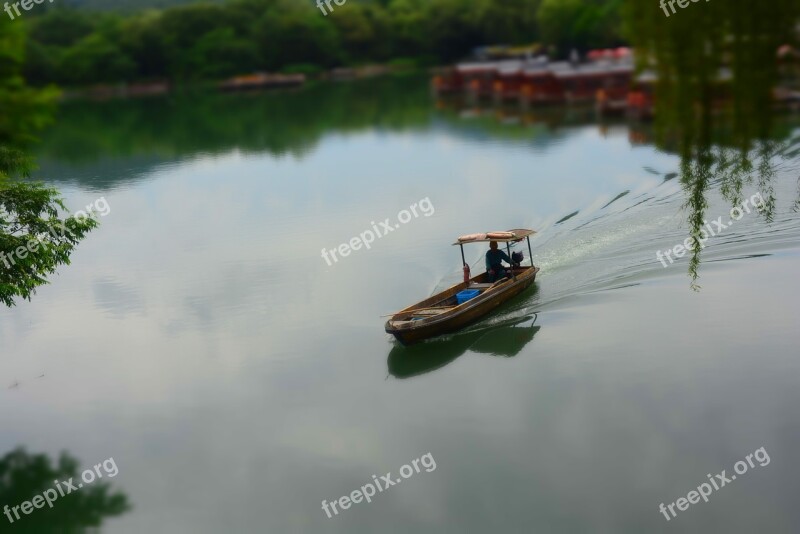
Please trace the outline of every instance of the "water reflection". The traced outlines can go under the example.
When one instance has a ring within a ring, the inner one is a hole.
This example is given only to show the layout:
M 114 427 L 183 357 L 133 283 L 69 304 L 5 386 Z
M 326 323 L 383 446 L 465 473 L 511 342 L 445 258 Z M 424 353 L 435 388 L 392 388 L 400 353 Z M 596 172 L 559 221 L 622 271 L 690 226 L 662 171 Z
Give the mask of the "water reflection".
M 504 357 L 514 357 L 530 342 L 541 327 L 534 324 L 538 317 L 534 314 L 516 319 L 504 325 L 467 331 L 453 336 L 406 347 L 397 344 L 390 352 L 387 361 L 389 373 L 396 378 L 408 378 L 431 372 L 446 366 L 468 351 Z
M 778 165 L 785 156 L 774 121 L 777 90 L 781 80 L 778 58 L 778 49 L 796 39 L 795 22 L 800 15 L 800 5 L 796 2 L 775 2 L 755 4 L 745 9 L 733 9 L 723 3 L 704 3 L 690 16 L 670 17 L 668 21 L 659 10 L 639 2 L 627 2 L 626 15 L 631 37 L 636 49 L 639 69 L 655 72 L 655 140 L 659 147 L 675 150 L 681 156 L 681 180 L 686 198 L 690 235 L 694 243 L 689 268 L 693 288 L 697 289 L 701 232 L 706 224 L 706 211 L 710 189 L 718 185 L 722 194 L 732 207 L 741 203 L 743 186 L 753 184 L 765 199 L 765 206 L 761 212 L 768 223 L 773 221 L 776 198 L 772 182 Z
M 57 486 L 55 482 L 71 481 L 76 487 L 81 479 L 78 461 L 64 451 L 55 463 L 45 454 L 29 454 L 24 448 L 18 448 L 6 454 L 0 461 L 0 506 L 4 507 L 5 517 L 0 517 L 0 525 L 5 525 L 7 521 L 13 521 L 11 529 L 16 532 L 59 533 L 79 533 L 100 527 L 105 519 L 122 515 L 131 508 L 126 495 L 120 492 L 112 493 L 109 484 L 98 480 L 71 491 L 63 487 L 64 496 L 50 494 L 52 507 L 45 502 L 41 507 L 25 515 L 19 507 L 15 515 L 14 508 Z
M 538 317 L 535 313 L 532 317 L 526 317 L 509 325 L 490 329 L 487 333 L 476 341 L 469 349 L 474 352 L 504 357 L 515 357 L 530 342 L 541 327 L 534 324 Z
M 592 106 L 569 108 L 558 107 L 531 110 L 471 104 L 461 99 L 431 100 L 425 75 L 349 82 L 342 84 L 320 83 L 300 90 L 244 95 L 197 93 L 184 94 L 171 98 L 100 102 L 72 102 L 61 107 L 59 121 L 45 135 L 39 151 L 40 175 L 49 182 L 77 181 L 81 187 L 108 189 L 137 182 L 159 166 L 197 156 L 226 154 L 232 151 L 304 158 L 327 136 L 369 131 L 378 133 L 425 132 L 439 128 L 456 137 L 483 142 L 499 141 L 525 145 L 538 152 L 565 142 L 568 136 L 562 127 L 596 124 L 596 115 Z M 645 124 L 634 135 L 643 143 L 650 138 Z M 599 128 L 607 130 L 611 123 L 602 123 Z
M 303 89 L 247 94 L 226 94 L 191 92 L 168 98 L 99 102 L 73 102 L 64 105 L 60 111 L 60 120 L 45 137 L 40 154 L 44 157 L 74 164 L 96 164 L 107 158 L 130 158 L 146 166 L 202 154 L 220 154 L 235 149 L 245 153 L 265 153 L 275 156 L 291 155 L 300 158 L 313 149 L 322 137 L 331 133 L 348 133 L 372 128 L 399 131 L 426 127 L 430 119 L 430 102 L 425 77 L 393 77 L 374 80 L 349 82 L 341 84 L 325 83 L 313 84 Z M 113 187 L 131 178 L 111 175 L 104 178 L 96 186 Z M 59 175 L 47 178 L 58 181 Z
M 593 106 L 580 106 L 525 109 L 521 107 L 471 102 L 462 98 L 431 99 L 426 76 L 392 77 L 339 84 L 319 83 L 300 90 L 246 95 L 184 94 L 150 100 L 70 103 L 61 110 L 61 120 L 46 135 L 40 151 L 41 178 L 53 183 L 74 182 L 86 189 L 110 189 L 139 181 L 164 165 L 199 156 L 230 154 L 266 154 L 303 160 L 329 136 L 368 131 L 381 139 L 387 132 L 421 134 L 442 130 L 449 137 L 482 143 L 526 148 L 537 154 L 546 154 L 570 141 L 571 127 L 595 125 L 602 137 L 626 135 L 631 146 L 655 145 L 663 152 L 681 156 L 680 168 L 657 171 L 667 181 L 680 176 L 686 198 L 691 233 L 696 235 L 703 227 L 708 195 L 717 186 L 733 206 L 747 185 L 759 188 L 766 201 L 765 218 L 772 220 L 776 200 L 771 181 L 777 165 L 796 154 L 783 148 L 797 118 L 773 114 L 771 100 L 740 106 L 738 90 L 711 91 L 709 97 L 677 102 L 669 92 L 685 93 L 682 83 L 696 87 L 692 76 L 671 79 L 672 66 L 664 77 L 672 83 L 659 86 L 656 123 L 597 117 Z M 700 256 L 698 251 L 688 264 L 693 280 L 697 280 Z M 758 128 L 739 128 L 749 120 L 763 124 Z M 692 120 L 675 111 L 677 105 L 689 110 Z M 731 86 L 742 83 L 735 73 L 726 83 Z M 712 89 L 720 84 L 709 74 L 707 82 Z M 703 95 L 702 85 L 689 93 Z M 723 62 L 734 61 L 727 53 Z

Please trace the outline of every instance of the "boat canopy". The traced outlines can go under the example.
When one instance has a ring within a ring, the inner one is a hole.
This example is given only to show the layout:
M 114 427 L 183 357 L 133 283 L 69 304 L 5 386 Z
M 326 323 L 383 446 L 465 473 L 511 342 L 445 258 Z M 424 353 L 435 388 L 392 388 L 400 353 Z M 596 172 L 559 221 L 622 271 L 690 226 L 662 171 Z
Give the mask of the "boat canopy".
M 459 237 L 453 245 L 462 245 L 468 243 L 496 241 L 499 242 L 514 242 L 519 241 L 531 235 L 537 233 L 533 230 L 527 229 L 511 229 L 513 230 L 491 232 L 465 235 Z

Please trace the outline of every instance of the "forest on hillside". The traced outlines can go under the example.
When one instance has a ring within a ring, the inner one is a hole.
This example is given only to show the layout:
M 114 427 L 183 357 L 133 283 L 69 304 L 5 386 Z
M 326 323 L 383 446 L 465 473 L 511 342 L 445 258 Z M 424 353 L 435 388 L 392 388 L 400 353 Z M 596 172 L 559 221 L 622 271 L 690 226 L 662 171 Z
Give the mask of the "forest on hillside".
M 96 11 L 109 11 L 130 12 L 144 9 L 155 8 L 161 9 L 194 3 L 198 3 L 198 0 L 60 0 L 62 5 L 72 8 L 93 10 Z M 199 0 L 208 3 L 222 3 L 226 0 Z
M 544 44 L 555 54 L 566 55 L 573 47 L 579 50 L 623 44 L 621 0 L 382 0 L 366 1 L 350 0 L 325 16 L 311 1 L 285 0 L 233 0 L 222 4 L 200 3 L 125 13 L 58 7 L 43 9 L 27 17 L 27 58 L 24 75 L 36 86 L 51 83 L 67 86 L 139 80 L 170 79 L 176 81 L 215 79 L 256 71 L 313 72 L 334 67 L 398 61 L 406 65 L 428 66 L 447 63 L 465 57 L 476 47 L 489 44 Z

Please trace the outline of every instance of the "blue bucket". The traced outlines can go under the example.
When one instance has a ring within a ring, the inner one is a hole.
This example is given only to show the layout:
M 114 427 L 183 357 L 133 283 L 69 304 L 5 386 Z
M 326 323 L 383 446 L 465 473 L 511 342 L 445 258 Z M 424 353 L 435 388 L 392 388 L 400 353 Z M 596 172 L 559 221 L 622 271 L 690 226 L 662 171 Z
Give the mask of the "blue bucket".
M 466 290 L 463 290 L 456 294 L 457 301 L 459 305 L 479 295 L 480 291 L 476 289 L 470 289 Z

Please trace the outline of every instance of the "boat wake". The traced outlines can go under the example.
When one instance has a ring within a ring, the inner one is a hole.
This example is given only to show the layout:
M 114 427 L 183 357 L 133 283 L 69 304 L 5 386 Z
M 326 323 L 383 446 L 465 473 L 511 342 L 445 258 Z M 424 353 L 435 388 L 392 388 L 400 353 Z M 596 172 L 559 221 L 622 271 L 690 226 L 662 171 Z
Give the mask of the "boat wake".
M 562 309 L 588 294 L 634 286 L 655 279 L 682 274 L 686 276 L 687 291 L 691 286 L 689 253 L 660 260 L 656 253 L 670 251 L 689 237 L 689 210 L 686 206 L 686 194 L 676 172 L 663 172 L 649 168 L 645 171 L 663 176 L 662 182 L 646 192 L 635 194 L 622 190 L 609 202 L 594 210 L 579 210 L 564 214 L 553 223 L 540 229 L 534 243 L 533 262 L 542 270 L 534 286 L 502 307 L 498 312 L 451 337 L 504 326 L 534 313 Z M 732 203 L 723 196 L 725 186 L 721 178 L 714 180 L 706 193 L 708 206 L 703 213 L 709 229 L 713 231 L 712 220 L 724 221 L 725 229 L 708 236 L 701 251 L 698 282 L 702 283 L 705 264 L 723 261 L 738 261 L 769 256 L 781 250 L 800 248 L 800 146 L 800 137 L 796 137 L 783 152 L 783 157 L 773 157 L 771 180 L 760 183 L 757 177 L 743 184 L 740 199 L 748 199 L 759 193 L 766 202 L 775 199 L 771 215 L 754 210 L 744 212 L 738 220 L 731 220 Z M 452 285 L 450 277 L 438 286 Z

